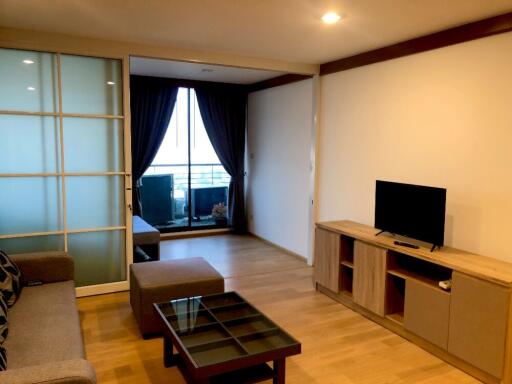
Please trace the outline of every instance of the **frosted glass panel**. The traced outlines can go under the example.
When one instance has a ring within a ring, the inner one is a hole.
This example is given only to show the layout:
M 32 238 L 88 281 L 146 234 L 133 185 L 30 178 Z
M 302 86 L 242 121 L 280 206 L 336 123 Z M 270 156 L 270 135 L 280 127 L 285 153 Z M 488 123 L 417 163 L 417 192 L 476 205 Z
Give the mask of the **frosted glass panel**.
M 63 103 L 63 112 L 68 113 L 122 115 L 122 85 L 121 64 L 120 60 L 116 60 L 65 55 L 61 55 L 62 81 Z
M 66 178 L 67 212 L 67 221 L 69 229 L 81 229 L 114 226 L 123 226 L 124 222 L 123 218 L 124 212 L 124 181 L 122 176 L 71 176 Z
M 29 116 L 0 115 L 0 173 L 53 173 L 60 172 L 59 127 L 57 118 L 53 117 Z
M 58 108 L 56 59 L 54 54 L 18 50 L 4 49 L 0 49 L 0 110 L 16 110 L 36 112 L 56 112 Z
M 61 186 L 59 177 L 1 177 L 0 182 L 0 234 L 12 234 L 62 230 Z
M 74 234 L 70 234 L 68 238 L 68 249 L 70 254 L 74 258 L 75 266 L 75 281 L 77 286 L 82 286 L 100 284 L 126 280 L 125 241 L 124 231 L 104 231 L 102 232 L 94 232 Z
M 49 236 L 41 236 L 21 238 L 0 239 L 0 249 L 12 254 L 19 253 L 50 251 L 64 251 L 64 235 L 51 235 Z
M 111 119 L 67 118 L 64 121 L 65 159 L 66 172 L 96 172 L 119 171 L 123 171 L 123 121 Z

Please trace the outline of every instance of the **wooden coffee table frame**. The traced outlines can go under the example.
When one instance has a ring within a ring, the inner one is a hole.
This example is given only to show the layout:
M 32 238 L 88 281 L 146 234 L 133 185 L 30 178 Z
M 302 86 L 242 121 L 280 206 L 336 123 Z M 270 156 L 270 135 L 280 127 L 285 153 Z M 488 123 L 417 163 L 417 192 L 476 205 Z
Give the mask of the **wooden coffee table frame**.
M 154 308 L 162 321 L 163 341 L 163 358 L 165 367 L 178 366 L 188 383 L 200 384 L 227 382 L 226 375 L 230 375 L 247 383 L 254 383 L 272 378 L 274 384 L 285 384 L 286 357 L 301 353 L 301 344 L 270 320 L 266 316 L 235 292 L 226 293 L 204 296 L 197 298 L 186 298 L 181 301 L 189 300 L 202 303 L 200 308 L 195 308 L 196 317 L 198 312 L 208 316 L 213 320 L 209 323 L 194 325 L 190 329 L 178 330 L 171 325 L 172 320 L 176 320 L 178 316 L 187 316 L 193 312 L 186 312 L 175 314 L 165 313 L 165 307 L 170 308 L 169 302 L 165 303 L 155 303 Z M 241 355 L 216 362 L 202 364 L 198 364 L 190 350 L 199 350 L 204 347 L 214 350 L 216 345 L 225 347 L 229 343 L 240 351 Z M 195 332 L 214 327 L 222 332 L 225 336 L 218 339 L 186 346 L 182 338 Z M 230 324 L 255 320 L 269 325 L 266 329 L 255 330 L 247 333 L 237 334 L 230 330 Z M 279 346 L 266 345 L 258 351 L 252 352 L 243 344 L 260 340 L 266 341 L 270 336 L 284 341 Z M 223 319 L 221 313 L 242 312 L 238 309 L 244 309 L 251 314 Z M 225 305 L 211 306 L 202 304 L 203 302 L 221 302 L 224 300 L 232 302 Z M 269 368 L 268 362 L 273 362 L 273 368 Z M 177 354 L 173 353 L 176 348 Z

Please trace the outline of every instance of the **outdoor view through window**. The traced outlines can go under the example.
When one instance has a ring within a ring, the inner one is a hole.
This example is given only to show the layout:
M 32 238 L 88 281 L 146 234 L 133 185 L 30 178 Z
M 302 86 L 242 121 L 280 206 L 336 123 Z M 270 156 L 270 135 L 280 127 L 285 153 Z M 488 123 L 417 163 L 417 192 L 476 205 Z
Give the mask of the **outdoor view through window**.
M 230 178 L 218 158 L 205 130 L 194 90 L 180 87 L 174 109 L 166 134 L 154 160 L 142 178 L 141 192 L 142 210 L 144 219 L 162 231 L 182 230 L 194 227 L 206 227 L 223 226 L 227 225 L 227 197 Z

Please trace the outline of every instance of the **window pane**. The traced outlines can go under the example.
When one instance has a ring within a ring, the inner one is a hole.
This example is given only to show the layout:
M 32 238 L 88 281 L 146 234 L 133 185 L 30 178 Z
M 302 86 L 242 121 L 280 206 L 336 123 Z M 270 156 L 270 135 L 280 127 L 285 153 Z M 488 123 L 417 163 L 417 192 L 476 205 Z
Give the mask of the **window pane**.
M 0 110 L 7 110 L 25 111 L 36 112 L 54 112 L 58 111 L 57 81 L 56 59 L 54 54 L 18 50 L 4 49 L 0 49 Z
M 14 254 L 17 253 L 40 252 L 47 251 L 64 251 L 64 235 L 51 235 L 49 236 L 40 236 L 20 238 L 0 239 L 0 249 L 4 250 L 5 252 Z
M 190 133 L 191 191 L 191 202 L 192 226 L 196 227 L 217 225 L 218 226 L 226 226 L 228 214 L 227 209 L 228 188 L 231 177 L 225 170 L 220 161 L 211 143 L 202 120 L 194 89 L 190 91 L 190 109 L 191 113 L 190 120 L 191 126 Z
M 2 177 L 0 180 L 0 189 L 1 193 L 0 204 L 0 234 L 13 234 L 62 230 L 61 188 L 60 177 Z
M 193 165 L 191 168 L 191 178 L 192 182 L 191 189 L 191 201 L 192 227 L 219 225 L 226 226 L 228 214 L 227 210 L 228 190 L 228 186 L 224 185 L 218 181 L 226 178 L 224 168 L 220 165 Z
M 121 64 L 120 60 L 103 59 L 79 56 L 61 55 L 62 83 L 62 94 L 63 112 L 68 113 L 96 114 L 113 115 L 122 115 L 122 77 Z
M 66 178 L 67 214 L 68 229 L 80 229 L 117 226 L 124 226 L 124 181 L 122 176 L 71 176 Z
M 60 172 L 59 130 L 58 119 L 54 117 L 28 116 L 0 115 L 0 173 L 53 173 Z
M 82 286 L 100 284 L 119 281 L 124 281 L 126 277 L 125 246 L 125 240 L 124 231 L 104 231 L 100 232 L 95 232 L 70 234 L 68 238 L 68 244 L 69 254 L 74 258 L 75 266 L 75 281 L 77 286 Z
M 64 123 L 65 165 L 67 172 L 96 172 L 119 171 L 123 171 L 123 124 L 122 120 L 109 119 L 65 118 Z

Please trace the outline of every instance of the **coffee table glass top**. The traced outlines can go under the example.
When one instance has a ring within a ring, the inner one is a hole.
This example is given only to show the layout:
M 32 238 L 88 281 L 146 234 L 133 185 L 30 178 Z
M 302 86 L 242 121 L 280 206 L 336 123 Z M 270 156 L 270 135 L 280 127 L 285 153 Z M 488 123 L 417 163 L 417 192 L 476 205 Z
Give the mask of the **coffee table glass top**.
M 282 349 L 290 348 L 290 355 L 300 353 L 300 343 L 293 338 L 235 292 L 179 299 L 163 303 L 156 304 L 159 313 L 180 341 L 197 367 L 203 367 L 228 361 Z

